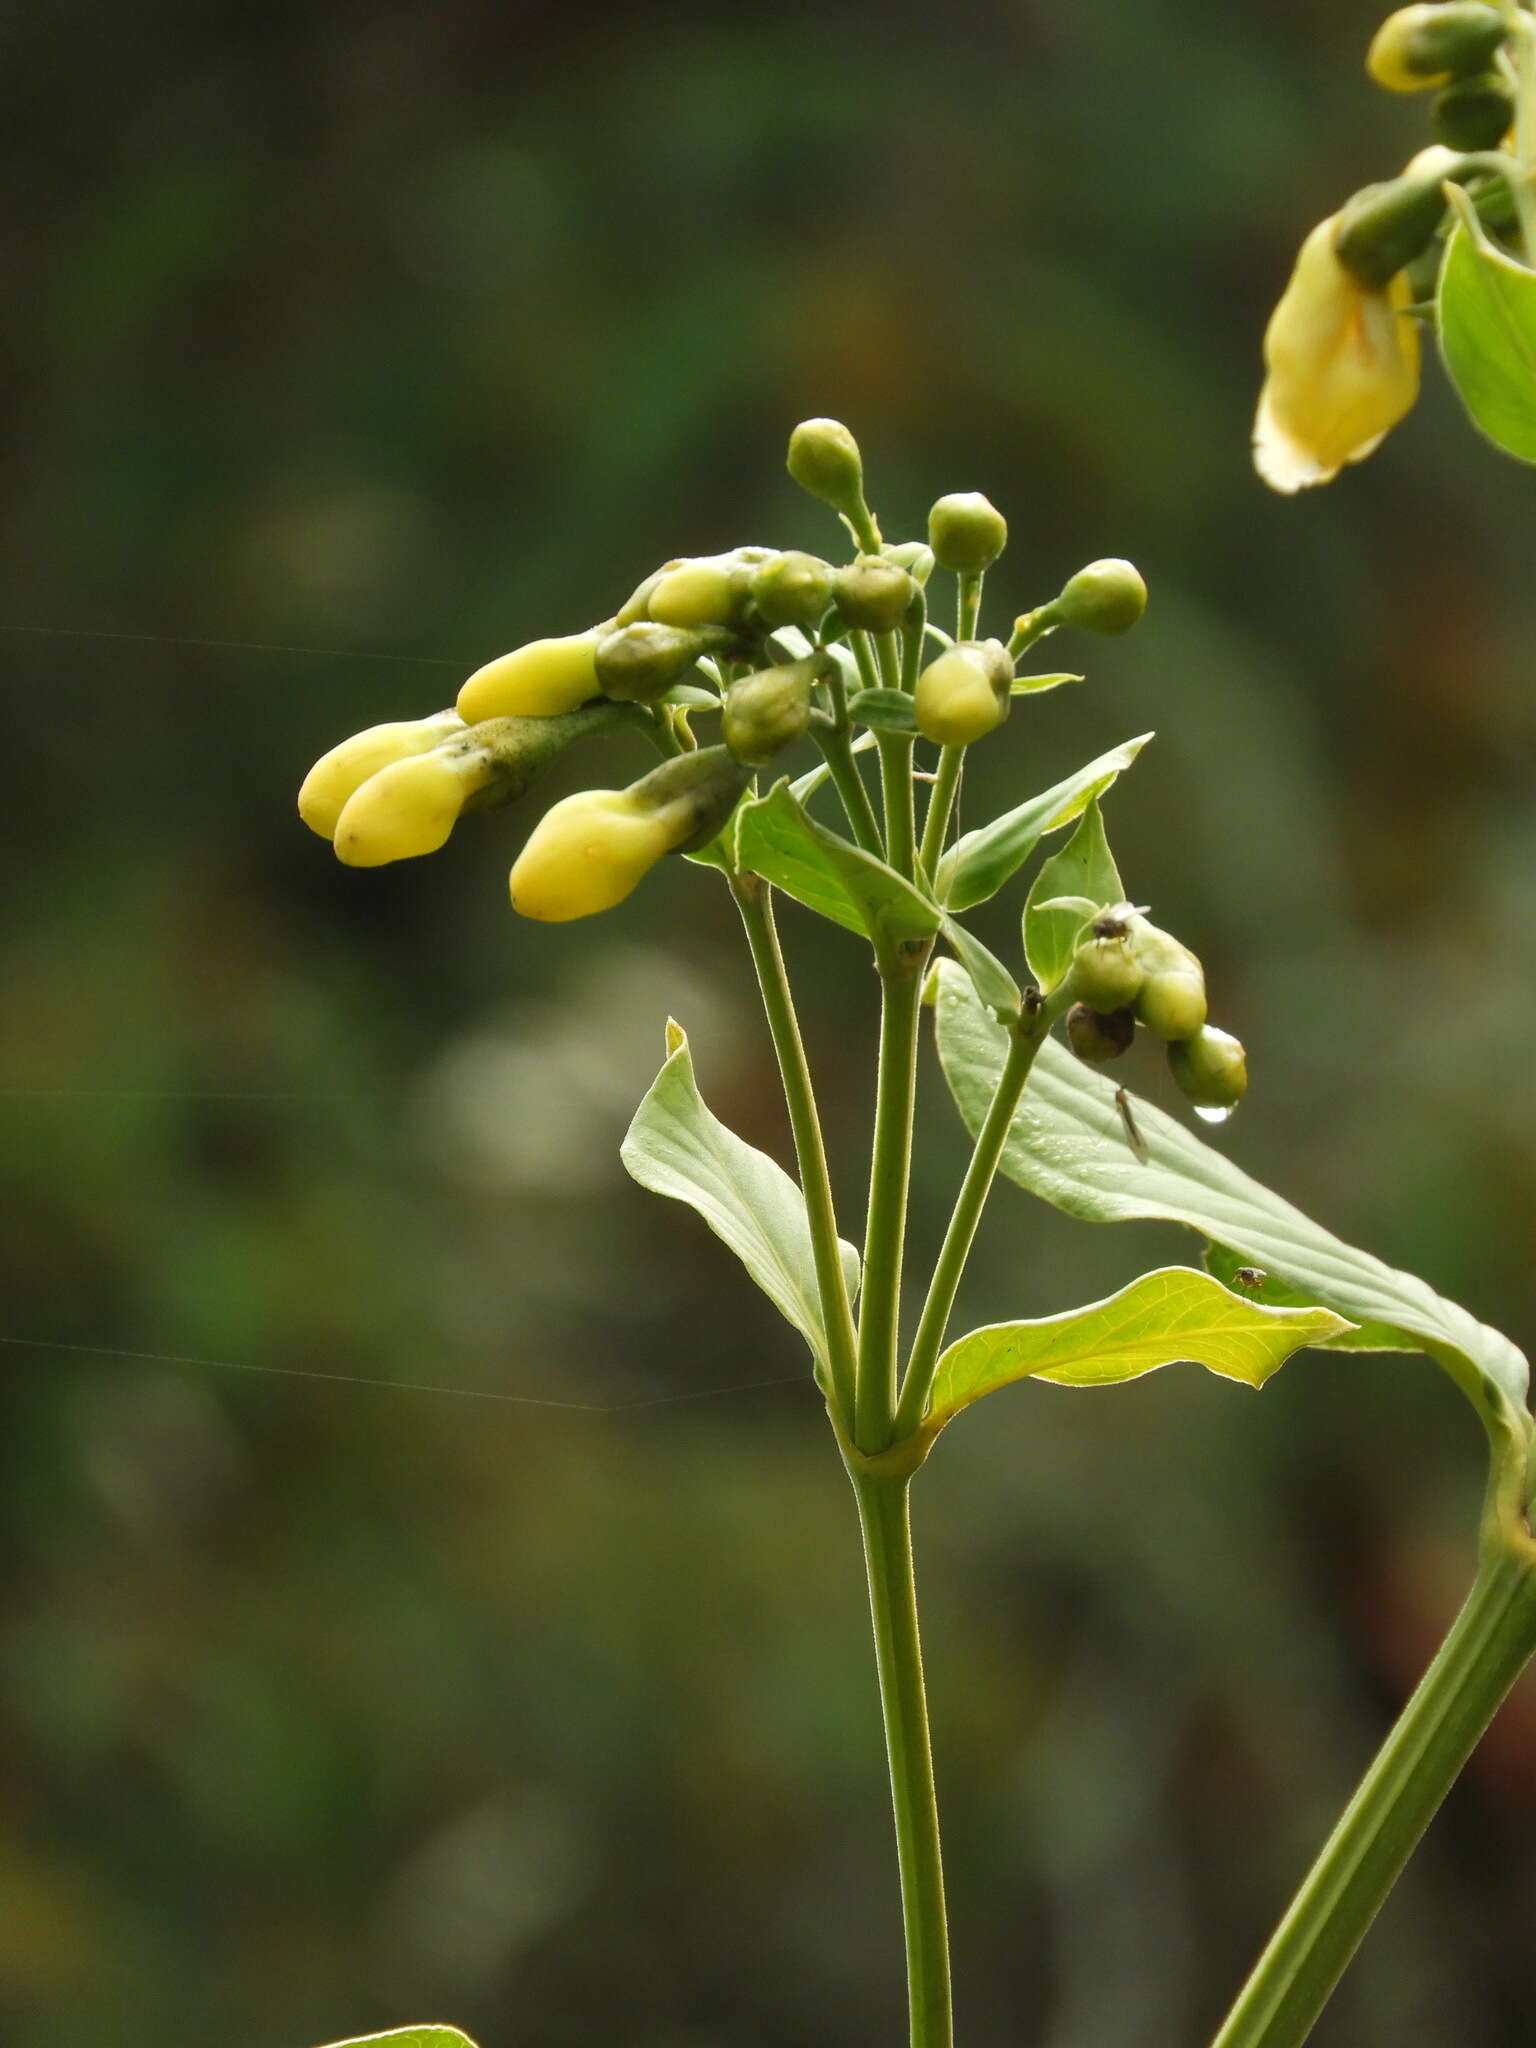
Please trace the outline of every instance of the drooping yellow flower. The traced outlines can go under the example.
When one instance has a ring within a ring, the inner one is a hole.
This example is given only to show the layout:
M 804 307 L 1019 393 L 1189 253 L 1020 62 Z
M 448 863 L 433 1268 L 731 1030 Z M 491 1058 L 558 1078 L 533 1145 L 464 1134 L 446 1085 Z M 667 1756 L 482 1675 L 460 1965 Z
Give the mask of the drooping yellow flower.
M 1336 214 L 1321 223 L 1306 237 L 1289 282 L 1269 322 L 1263 345 L 1267 374 L 1252 436 L 1255 464 L 1263 480 L 1285 494 L 1331 480 L 1344 465 L 1362 460 L 1411 408 L 1418 393 L 1420 346 L 1417 324 L 1403 312 L 1412 297 L 1405 274 L 1399 272 L 1382 291 L 1365 287 L 1340 261 L 1335 248 Z

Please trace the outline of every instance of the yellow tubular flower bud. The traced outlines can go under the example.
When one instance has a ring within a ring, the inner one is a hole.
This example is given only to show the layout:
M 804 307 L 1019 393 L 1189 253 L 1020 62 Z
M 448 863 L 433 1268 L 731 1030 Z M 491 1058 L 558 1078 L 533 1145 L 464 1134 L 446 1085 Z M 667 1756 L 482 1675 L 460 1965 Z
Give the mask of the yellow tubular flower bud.
M 539 821 L 510 872 L 511 905 L 520 915 L 541 921 L 564 922 L 606 910 L 625 900 L 648 870 L 672 847 L 672 829 L 666 816 L 638 805 L 628 790 L 592 790 L 575 793 L 556 803 Z
M 1331 480 L 1344 465 L 1362 460 L 1412 407 L 1418 391 L 1420 346 L 1417 324 L 1403 314 L 1411 293 L 1401 272 L 1382 291 L 1368 289 L 1341 264 L 1334 245 L 1337 214 L 1315 227 L 1305 240 L 1291 278 L 1269 322 L 1263 347 L 1267 374 L 1254 426 L 1254 461 L 1260 475 L 1273 489 L 1287 493 Z
M 338 819 L 345 804 L 364 782 L 391 764 L 428 751 L 450 735 L 464 728 L 457 711 L 445 710 L 425 719 L 381 724 L 357 733 L 322 756 L 309 771 L 298 794 L 298 809 L 303 822 L 314 832 L 330 841 L 335 835 Z
M 372 867 L 433 852 L 445 844 L 464 805 L 493 776 L 493 764 L 483 752 L 466 750 L 453 754 L 440 750 L 393 762 L 365 781 L 346 802 L 337 821 L 334 844 L 337 857 L 349 866 Z
M 491 661 L 473 673 L 462 686 L 458 698 L 458 713 L 468 724 L 499 716 L 549 716 L 569 712 L 600 693 L 593 664 L 597 643 L 607 629 L 607 624 L 580 634 L 535 640 Z
M 743 608 L 746 594 L 744 573 L 729 557 L 691 559 L 663 575 L 649 595 L 648 611 L 651 621 L 682 628 L 726 624 Z

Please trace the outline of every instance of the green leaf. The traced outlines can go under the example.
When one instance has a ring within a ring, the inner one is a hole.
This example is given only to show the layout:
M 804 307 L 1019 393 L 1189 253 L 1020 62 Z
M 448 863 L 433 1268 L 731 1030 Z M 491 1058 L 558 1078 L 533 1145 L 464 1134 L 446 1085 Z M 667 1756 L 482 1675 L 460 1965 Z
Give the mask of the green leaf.
M 940 911 L 893 869 L 812 820 L 782 781 L 766 797 L 748 801 L 741 808 L 738 846 L 740 862 L 812 910 L 870 938 L 878 945 L 924 939 L 939 929 Z
M 1522 460 L 1536 463 L 1536 275 L 1489 241 L 1473 214 L 1470 232 L 1466 212 L 1450 236 L 1440 274 L 1437 303 L 1440 351 L 1449 375 L 1475 425 L 1500 448 Z
M 328 2044 L 328 2048 L 476 2048 L 469 2037 L 455 2028 L 441 2025 L 426 2025 L 396 2029 Z
M 1230 1246 L 1209 1244 L 1205 1254 L 1205 1266 L 1224 1286 L 1261 1305 L 1292 1308 L 1314 1306 L 1317 1297 L 1240 1257 Z M 1350 1326 L 1318 1348 L 1371 1352 L 1395 1351 L 1416 1352 L 1420 1345 L 1384 1324 L 1375 1322 Z
M 709 1111 L 698 1091 L 686 1034 L 670 1020 L 667 1029 L 668 1057 L 636 1113 L 621 1148 L 621 1161 L 634 1179 L 649 1190 L 690 1205 L 745 1265 L 753 1280 L 824 1361 L 827 1349 L 805 1200 L 799 1186 L 775 1161 L 734 1134 Z M 841 1253 L 850 1302 L 857 1296 L 860 1258 L 853 1246 L 842 1242 Z
M 1016 696 L 1042 693 L 1066 684 L 1082 682 L 1084 675 L 1068 672 L 1053 672 L 1016 677 L 1011 687 L 1011 694 Z
M 849 714 L 854 720 L 874 730 L 912 735 L 917 730 L 912 696 L 899 689 L 872 688 L 857 692 L 848 702 Z
M 1152 735 L 1148 732 L 1109 751 L 1050 789 L 959 839 L 940 863 L 936 881 L 938 897 L 952 911 L 960 911 L 990 898 L 1018 870 L 1044 835 L 1070 823 L 1132 763 Z
M 1518 1347 L 1418 1280 L 1339 1240 L 1158 1109 L 1137 1099 L 1134 1112 L 1148 1155 L 1141 1164 L 1130 1149 L 1118 1109 L 1114 1082 L 1090 1070 L 1050 1038 L 1042 1046 L 1004 1152 L 1002 1170 L 1026 1188 L 1068 1212 L 1094 1222 L 1164 1219 L 1185 1225 L 1366 1331 L 1390 1332 L 1392 1344 L 1426 1352 L 1448 1371 L 1492 1428 L 1524 1430 L 1528 1367 Z M 943 960 L 937 965 L 937 1029 L 941 1061 L 962 1117 L 974 1133 L 986 1114 L 1006 1055 L 1006 1034 L 977 1000 L 964 973 Z
M 1010 973 L 988 948 L 955 919 L 946 914 L 942 922 L 942 932 L 968 973 L 981 1001 L 1003 1019 L 1017 1018 L 1022 1002 L 1020 990 Z
M 1104 1386 L 1122 1383 L 1171 1363 L 1186 1361 L 1257 1388 L 1297 1349 L 1337 1337 L 1350 1326 L 1327 1309 L 1264 1307 L 1234 1295 L 1210 1276 L 1188 1268 L 1172 1267 L 1147 1274 L 1107 1299 L 1059 1316 L 981 1327 L 947 1348 L 938 1364 L 927 1419 L 930 1428 L 938 1429 L 963 1408 L 994 1389 L 1031 1376 L 1070 1386 Z
M 1058 985 L 1069 968 L 1084 926 L 1101 907 L 1123 901 L 1123 888 L 1105 837 L 1097 798 L 1089 800 L 1079 825 L 1066 847 L 1043 864 L 1027 897 L 1023 920 L 1024 945 L 1029 964 L 1042 990 L 1048 993 Z

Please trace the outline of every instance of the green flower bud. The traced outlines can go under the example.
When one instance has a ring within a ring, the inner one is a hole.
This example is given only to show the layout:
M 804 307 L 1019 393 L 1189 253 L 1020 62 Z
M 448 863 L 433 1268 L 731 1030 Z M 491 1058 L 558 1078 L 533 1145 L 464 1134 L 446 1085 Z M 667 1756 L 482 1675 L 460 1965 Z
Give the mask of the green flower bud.
M 1437 95 L 1432 108 L 1432 127 L 1438 141 L 1458 151 L 1485 151 L 1497 148 L 1509 130 L 1514 116 L 1513 95 L 1497 73 L 1483 72 L 1452 82 Z
M 1076 1003 L 1069 1009 L 1066 1019 L 1066 1033 L 1071 1049 L 1078 1058 L 1091 1065 L 1104 1065 L 1121 1056 L 1132 1044 L 1135 1032 L 1135 1016 L 1129 1006 L 1102 1013 L 1083 1003 Z
M 615 629 L 599 641 L 593 662 L 598 688 L 610 699 L 627 702 L 650 702 L 664 693 L 690 669 L 702 653 L 719 644 L 724 636 L 704 630 L 690 630 L 653 622 L 639 622 Z
M 814 654 L 796 662 L 759 671 L 732 684 L 726 696 L 722 720 L 722 738 L 735 759 L 752 766 L 765 766 L 782 750 L 805 735 L 810 721 L 812 694 L 816 682 L 827 672 L 828 657 Z
M 453 753 L 441 749 L 394 762 L 369 778 L 350 796 L 337 819 L 334 842 L 337 857 L 349 866 L 372 867 L 437 851 L 447 840 L 468 799 L 490 780 L 494 771 L 488 757 L 478 749 Z
M 1135 626 L 1145 611 L 1147 593 L 1144 581 L 1132 563 L 1115 557 L 1093 561 L 1071 578 L 1049 608 L 1054 614 L 1058 623 L 1106 635 L 1120 635 Z
M 550 716 L 568 712 L 599 694 L 594 654 L 611 622 L 580 634 L 534 640 L 482 666 L 465 681 L 458 695 L 458 713 L 468 724 L 499 716 Z
M 646 872 L 667 853 L 686 851 L 714 836 L 733 808 L 750 776 L 719 746 L 674 758 L 624 791 L 587 790 L 561 800 L 541 819 L 512 868 L 509 883 L 512 907 L 522 915 L 544 921 L 570 921 L 614 906 L 629 895 Z
M 1497 8 L 1470 0 L 1450 0 L 1450 4 L 1416 4 L 1394 11 L 1378 28 L 1367 54 L 1366 69 L 1375 83 L 1392 92 L 1409 93 L 1448 83 L 1451 78 L 1485 69 L 1508 35 L 1508 24 Z
M 874 631 L 888 630 L 900 624 L 916 595 L 917 587 L 907 570 L 879 555 L 861 555 L 853 563 L 836 570 L 832 591 L 843 621 L 850 627 Z
M 747 590 L 745 574 L 731 556 L 718 556 L 689 559 L 662 575 L 649 594 L 648 616 L 659 623 L 684 628 L 724 624 L 737 618 L 744 607 Z
M 996 561 L 1006 544 L 1007 528 L 1004 518 L 982 493 L 953 493 L 940 498 L 931 508 L 928 520 L 929 543 L 938 566 L 960 574 L 976 574 L 984 571 Z
M 1089 1010 L 1103 1014 L 1118 1011 L 1135 1002 L 1144 982 L 1144 968 L 1132 944 L 1128 928 L 1118 920 L 1102 919 L 1098 923 L 1119 925 L 1117 930 L 1101 936 L 1096 930 L 1078 946 L 1071 968 L 1073 992 Z
M 1367 289 L 1381 292 L 1404 266 L 1429 245 L 1445 213 L 1444 181 L 1461 170 L 1460 160 L 1455 152 L 1437 144 L 1417 154 L 1398 178 L 1370 185 L 1354 195 L 1335 216 L 1333 246 L 1339 262 Z
M 464 728 L 458 712 L 448 709 L 425 719 L 380 724 L 355 734 L 322 756 L 310 770 L 299 791 L 298 807 L 301 818 L 311 830 L 330 841 L 334 836 L 343 806 L 366 781 L 391 764 L 433 749 L 447 736 Z
M 855 521 L 864 513 L 862 460 L 856 441 L 849 430 L 837 420 L 818 418 L 801 422 L 791 434 L 786 465 L 793 480 L 809 494 Z
M 1192 1037 L 1206 1021 L 1206 997 L 1203 968 L 1197 956 L 1173 937 L 1138 916 L 1130 920 L 1130 944 L 1144 977 L 1134 1003 L 1137 1017 L 1154 1035 L 1169 1041 Z
M 924 736 L 938 745 L 968 745 L 992 732 L 1009 715 L 1014 665 L 1001 643 L 993 640 L 984 642 L 961 642 L 943 652 L 918 675 L 913 702 L 915 721 Z
M 750 586 L 751 602 L 769 626 L 796 626 L 809 629 L 821 620 L 832 599 L 833 571 L 830 565 L 805 552 L 789 551 L 770 558 L 753 571 Z
M 1170 1070 L 1179 1089 L 1197 1109 L 1208 1111 L 1230 1111 L 1241 1099 L 1247 1087 L 1246 1054 L 1239 1039 L 1208 1024 L 1189 1037 L 1169 1044 L 1168 1054 Z

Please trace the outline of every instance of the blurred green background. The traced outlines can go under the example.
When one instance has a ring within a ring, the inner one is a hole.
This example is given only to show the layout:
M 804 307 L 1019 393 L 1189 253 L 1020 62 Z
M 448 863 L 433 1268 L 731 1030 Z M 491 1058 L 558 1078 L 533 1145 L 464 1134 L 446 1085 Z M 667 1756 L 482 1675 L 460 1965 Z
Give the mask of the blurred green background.
M 4 1591 L 0 1595 L 0 2034 L 12 2048 L 298 2048 L 389 2021 L 452 2017 L 492 2048 L 864 2048 L 902 2035 L 896 1894 L 852 1506 L 796 1344 L 697 1220 L 628 1183 L 616 1147 L 678 1013 L 718 1113 L 786 1152 L 731 906 L 708 875 L 672 862 L 618 913 L 565 929 L 514 925 L 503 886 L 523 817 L 474 821 L 434 860 L 348 873 L 296 821 L 292 795 L 311 758 L 358 725 L 437 707 L 490 654 L 604 614 L 657 559 L 751 540 L 832 548 L 836 530 L 783 476 L 786 431 L 811 412 L 853 424 L 888 535 L 915 532 L 938 491 L 984 488 L 1012 522 L 992 622 L 1048 595 L 1088 556 L 1131 555 L 1154 593 L 1146 626 L 1124 643 L 1052 645 L 1091 682 L 1024 707 L 974 767 L 970 802 L 1002 804 L 1147 725 L 1162 734 L 1107 811 L 1129 887 L 1199 948 L 1256 1084 L 1220 1145 L 1331 1223 L 1512 1331 L 1530 1332 L 1536 1093 L 1527 1051 L 1536 948 L 1531 478 L 1472 439 L 1440 381 L 1369 465 L 1300 503 L 1269 497 L 1246 462 L 1261 327 L 1306 227 L 1426 140 L 1419 111 L 1364 81 L 1371 7 L 1102 0 L 1054 6 L 738 8 L 47 1 L 6 19 L 3 632 L 10 728 L 0 1107 L 3 1126 Z M 1178 2048 L 1203 2040 L 1469 1579 L 1482 1454 L 1471 1415 L 1426 1361 L 1307 1355 L 1257 1398 L 1188 1369 L 1102 1396 L 1020 1389 L 954 1428 L 916 1503 L 963 2041 L 1035 2048 Z M 1508 1706 L 1315 2036 L 1319 2043 L 1528 2044 L 1536 1688 Z M 1175 1233 L 1078 1227 L 1000 1190 L 967 1295 L 971 1320 L 1072 1306 L 1189 1247 Z M 873 988 L 859 949 L 788 908 L 783 918 L 834 1142 L 846 1167 L 866 1141 Z M 916 1229 L 936 1239 L 964 1152 L 930 1057 Z M 618 744 L 560 773 L 558 790 L 637 772 Z

